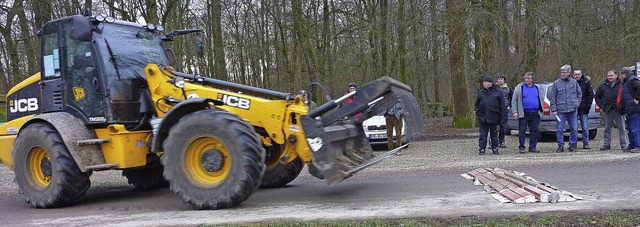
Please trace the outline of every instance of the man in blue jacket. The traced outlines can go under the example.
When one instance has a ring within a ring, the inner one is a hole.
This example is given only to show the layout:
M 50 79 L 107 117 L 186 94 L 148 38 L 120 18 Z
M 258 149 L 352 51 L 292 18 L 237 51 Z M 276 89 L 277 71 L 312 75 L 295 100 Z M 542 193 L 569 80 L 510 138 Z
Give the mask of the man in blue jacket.
M 565 122 L 568 122 L 570 128 L 569 147 L 569 152 L 575 152 L 577 149 L 577 118 L 578 108 L 582 99 L 582 92 L 578 82 L 570 76 L 572 71 L 570 65 L 563 65 L 560 69 L 560 78 L 553 82 L 552 86 L 548 88 L 548 98 L 550 102 L 550 109 L 553 115 L 557 120 L 556 134 L 558 147 L 556 152 L 564 152 L 564 136 Z
M 520 153 L 525 153 L 525 143 L 527 127 L 528 127 L 530 132 L 529 151 L 535 153 L 539 152 L 536 148 L 539 137 L 539 126 L 543 109 L 544 95 L 541 88 L 534 83 L 535 75 L 533 72 L 526 72 L 523 77 L 524 81 L 515 87 L 511 103 L 512 111 L 514 119 L 518 120 L 519 138 L 519 144 L 518 148 Z
M 478 94 L 474 105 L 480 128 L 479 131 L 480 135 L 479 142 L 479 154 L 484 155 L 487 143 L 487 134 L 490 134 L 491 138 L 491 148 L 493 154 L 499 154 L 498 148 L 499 144 L 498 131 L 498 126 L 505 121 L 507 121 L 507 110 L 503 94 L 499 86 L 494 84 L 491 76 L 488 75 L 483 78 L 483 87 Z

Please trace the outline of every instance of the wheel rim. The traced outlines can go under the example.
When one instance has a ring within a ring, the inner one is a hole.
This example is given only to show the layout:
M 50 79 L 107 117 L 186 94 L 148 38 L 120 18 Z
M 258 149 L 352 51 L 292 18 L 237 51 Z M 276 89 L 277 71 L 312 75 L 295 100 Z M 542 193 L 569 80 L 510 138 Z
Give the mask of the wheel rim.
M 29 171 L 31 174 L 31 178 L 36 186 L 40 188 L 44 188 L 48 187 L 51 181 L 51 163 L 50 158 L 48 154 L 44 149 L 40 147 L 36 147 L 30 151 L 29 158 Z
M 266 155 L 265 163 L 268 169 L 272 168 L 280 164 L 279 162 L 280 156 L 282 153 L 281 147 L 278 145 L 271 145 L 273 146 L 265 147 Z
M 183 166 L 193 182 L 204 187 L 213 187 L 221 183 L 228 175 L 231 168 L 231 158 L 228 150 L 222 141 L 216 137 L 202 137 L 193 140 L 186 149 Z

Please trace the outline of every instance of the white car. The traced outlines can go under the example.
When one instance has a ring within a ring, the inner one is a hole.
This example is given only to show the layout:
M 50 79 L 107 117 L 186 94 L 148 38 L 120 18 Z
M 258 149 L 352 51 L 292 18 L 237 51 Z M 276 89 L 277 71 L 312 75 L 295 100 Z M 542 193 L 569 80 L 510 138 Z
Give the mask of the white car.
M 364 131 L 371 145 L 380 145 L 387 144 L 387 138 L 386 121 L 385 117 L 381 114 L 372 117 L 364 121 L 363 124 Z M 405 135 L 405 131 L 406 125 L 405 121 L 403 119 L 403 127 L 401 132 L 402 136 L 402 141 L 404 145 L 409 142 Z M 396 134 L 394 129 L 393 134 L 395 139 Z

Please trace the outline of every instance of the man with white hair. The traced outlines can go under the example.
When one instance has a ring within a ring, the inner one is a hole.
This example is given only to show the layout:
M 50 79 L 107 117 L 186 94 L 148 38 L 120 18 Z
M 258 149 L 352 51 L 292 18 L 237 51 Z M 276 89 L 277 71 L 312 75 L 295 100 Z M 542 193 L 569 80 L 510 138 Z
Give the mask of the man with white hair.
M 548 98 L 550 102 L 550 109 L 557 121 L 556 134 L 558 147 L 556 152 L 564 152 L 564 136 L 565 122 L 568 122 L 570 128 L 569 147 L 569 152 L 575 152 L 577 149 L 577 126 L 578 122 L 577 118 L 578 108 L 582 99 L 582 92 L 578 83 L 571 75 L 572 70 L 570 65 L 563 65 L 560 69 L 560 78 L 554 81 L 548 92 Z

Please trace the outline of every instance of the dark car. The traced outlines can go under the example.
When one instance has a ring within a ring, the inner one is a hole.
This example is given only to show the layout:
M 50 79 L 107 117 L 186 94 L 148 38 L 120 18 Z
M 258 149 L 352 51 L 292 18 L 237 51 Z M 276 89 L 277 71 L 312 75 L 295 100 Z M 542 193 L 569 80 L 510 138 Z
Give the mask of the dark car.
M 542 82 L 536 84 L 541 87 L 543 93 L 545 94 L 543 106 L 543 114 L 541 118 L 540 127 L 540 135 L 549 134 L 554 134 L 555 136 L 557 122 L 556 118 L 551 114 L 550 109 L 550 103 L 547 97 L 548 89 L 553 84 L 548 82 Z M 597 134 L 597 129 L 600 125 L 601 120 L 600 115 L 600 108 L 596 104 L 594 100 L 588 115 L 588 120 L 589 138 L 590 140 L 595 138 Z M 510 111 L 508 125 L 510 130 L 518 130 L 518 120 L 514 119 Z M 569 126 L 567 122 L 565 124 L 565 132 L 569 132 Z M 578 131 L 581 132 L 580 121 L 578 121 Z

